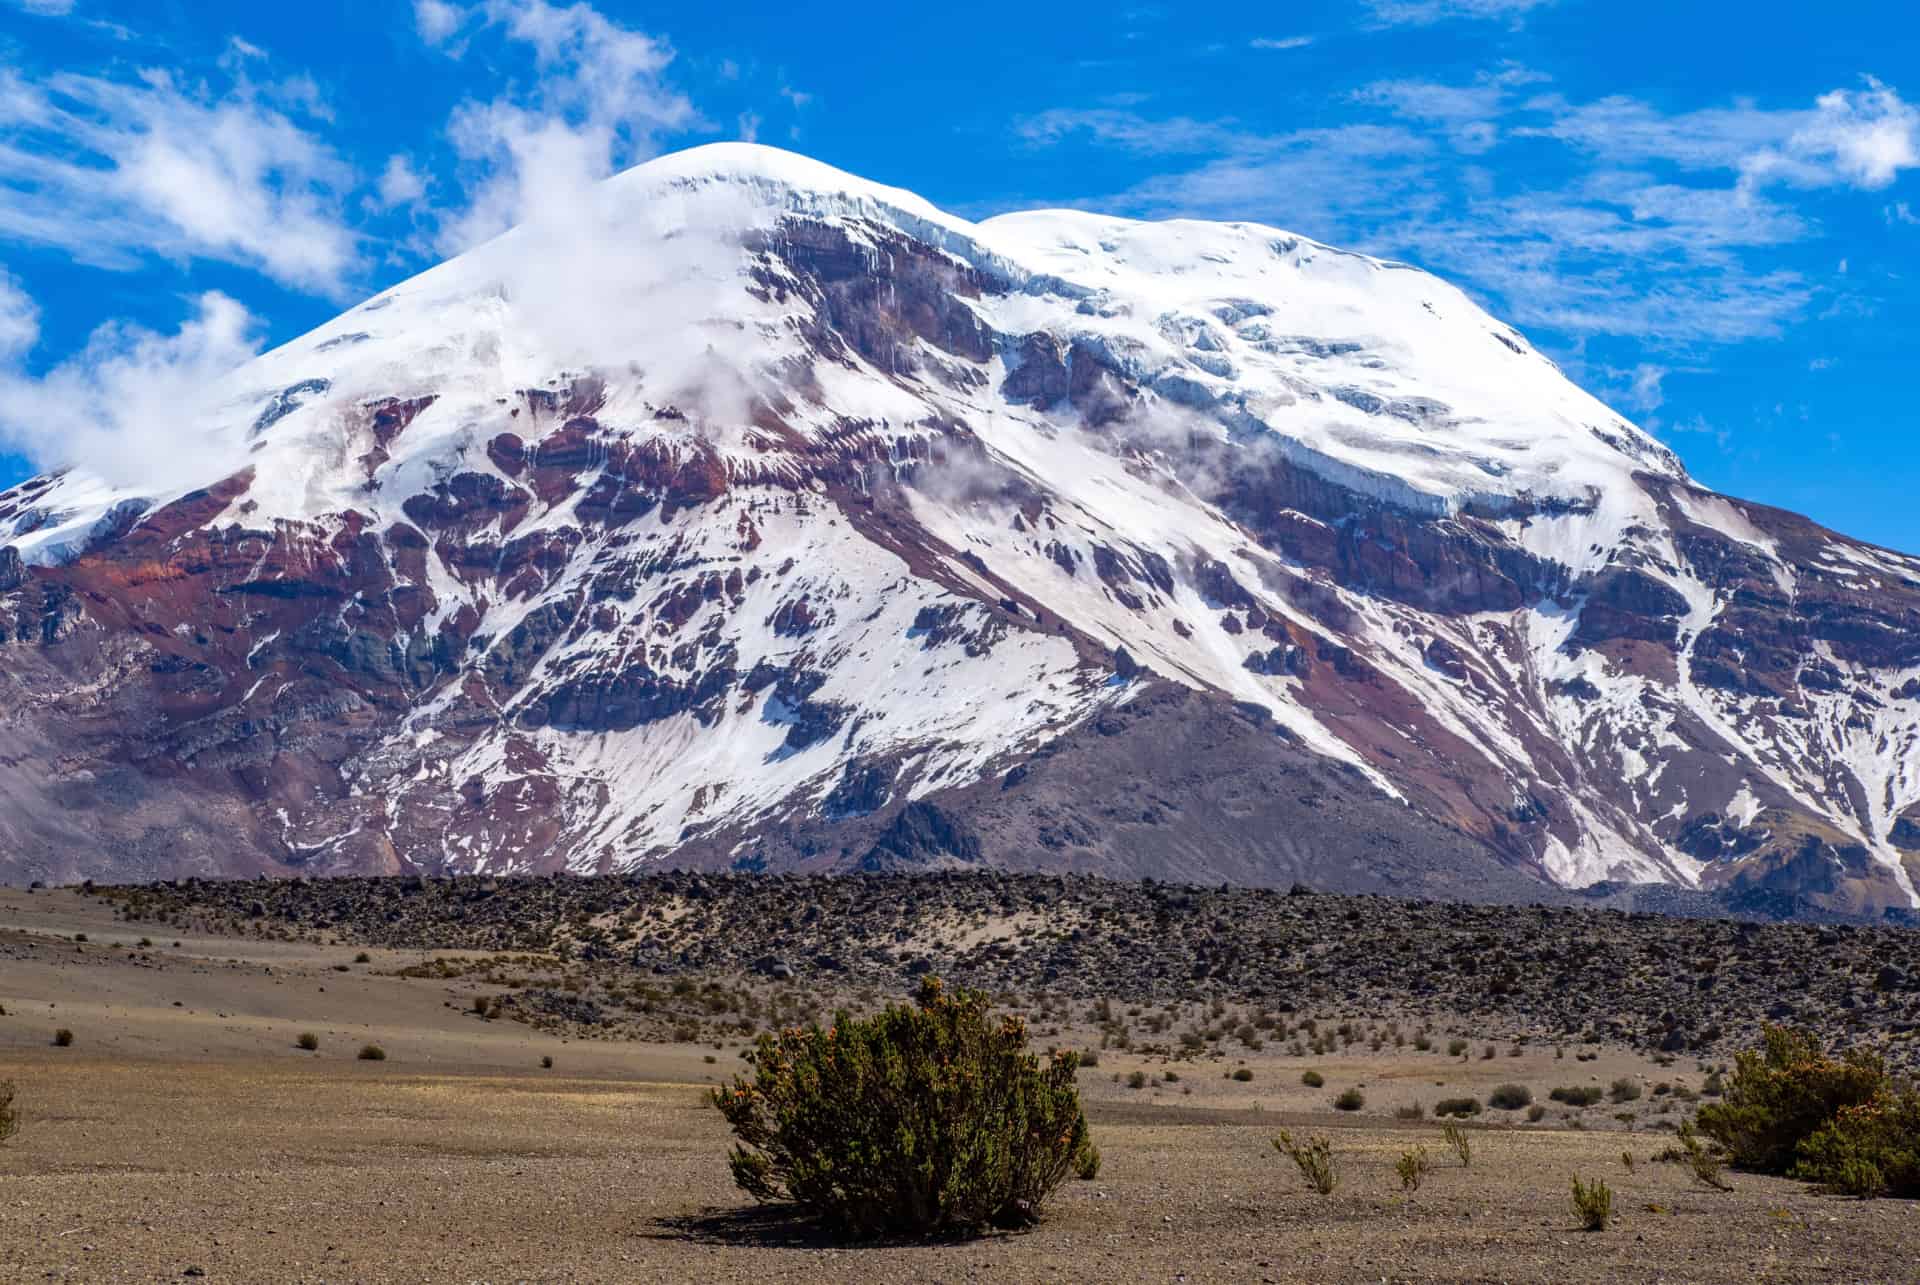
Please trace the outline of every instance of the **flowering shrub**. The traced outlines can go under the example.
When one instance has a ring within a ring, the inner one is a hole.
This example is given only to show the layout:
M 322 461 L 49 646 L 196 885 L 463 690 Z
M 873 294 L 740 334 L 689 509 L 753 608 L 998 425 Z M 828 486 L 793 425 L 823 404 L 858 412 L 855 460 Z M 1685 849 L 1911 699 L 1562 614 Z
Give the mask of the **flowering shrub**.
M 1739 1052 L 1722 1102 L 1702 1107 L 1698 1114 L 1698 1129 L 1725 1149 L 1735 1168 L 1784 1175 L 1795 1168 L 1802 1144 L 1847 1109 L 1862 1106 L 1892 1092 L 1891 1079 L 1882 1060 L 1869 1052 L 1851 1051 L 1841 1058 L 1825 1056 L 1813 1034 L 1771 1025 L 1764 1031 L 1762 1049 Z
M 863 1236 L 1019 1226 L 1037 1221 L 1044 1199 L 1064 1180 L 1087 1145 L 1087 1128 L 1074 1083 L 1077 1055 L 1062 1051 L 1045 1060 L 1027 1051 L 1027 1032 L 1020 1018 L 990 1016 L 986 994 L 966 989 L 948 993 L 936 979 L 925 979 L 912 1006 L 894 1006 L 859 1021 L 841 1013 L 826 1030 L 816 1024 L 759 1038 L 751 1073 L 712 1093 L 738 1140 L 728 1159 L 737 1185 L 760 1201 L 790 1200 L 844 1233 Z
M 1884 1092 L 1867 1103 L 1841 1108 L 1831 1120 L 1801 1143 L 1793 1175 L 1840 1193 L 1869 1198 L 1883 1195 L 1920 1199 L 1920 1092 L 1910 1087 L 1897 1091 Z

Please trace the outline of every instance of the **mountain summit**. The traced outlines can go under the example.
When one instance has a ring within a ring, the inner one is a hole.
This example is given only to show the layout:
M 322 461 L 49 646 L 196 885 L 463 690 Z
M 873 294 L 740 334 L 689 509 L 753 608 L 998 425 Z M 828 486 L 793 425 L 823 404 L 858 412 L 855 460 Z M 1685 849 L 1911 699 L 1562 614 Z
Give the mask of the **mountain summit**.
M 1489 897 L 1609 880 L 1670 883 L 1854 914 L 1914 905 L 1920 838 L 1920 562 L 1697 487 L 1669 450 L 1569 381 L 1519 334 L 1428 273 L 1253 224 L 1142 223 L 1065 210 L 970 221 L 795 155 L 732 143 L 670 155 L 387 292 L 235 372 L 167 425 L 179 464 L 161 481 L 54 472 L 0 496 L 0 875 L 31 878 L 623 869 L 643 864 L 825 869 L 971 864 Z

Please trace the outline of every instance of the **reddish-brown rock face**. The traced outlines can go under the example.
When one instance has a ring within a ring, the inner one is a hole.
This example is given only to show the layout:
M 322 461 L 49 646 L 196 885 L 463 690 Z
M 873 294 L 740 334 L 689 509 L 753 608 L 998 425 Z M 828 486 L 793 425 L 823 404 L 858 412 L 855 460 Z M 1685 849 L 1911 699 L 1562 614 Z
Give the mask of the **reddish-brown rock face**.
M 963 225 L 876 193 L 803 192 L 757 176 L 774 208 L 728 244 L 738 280 L 689 321 L 707 348 L 659 370 L 647 350 L 536 370 L 491 277 L 409 284 L 242 374 L 263 408 L 241 422 L 249 464 L 187 495 L 92 495 L 76 477 L 38 478 L 0 497 L 0 869 L 8 879 L 388 871 L 610 869 L 644 861 L 811 868 L 981 862 L 1508 897 L 1539 880 L 1655 879 L 1857 914 L 1910 904 L 1920 852 L 1920 563 L 1691 486 L 1665 451 L 1565 385 L 1513 335 L 1434 282 L 1260 229 L 1195 230 L 1186 304 L 1129 289 L 1135 224 Z M 1468 335 L 1499 379 L 1542 390 L 1521 419 L 1458 383 L 1427 390 L 1400 313 Z M 1288 301 L 1332 290 L 1352 293 L 1353 333 L 1308 335 Z M 702 200 L 719 179 L 680 175 L 656 199 Z

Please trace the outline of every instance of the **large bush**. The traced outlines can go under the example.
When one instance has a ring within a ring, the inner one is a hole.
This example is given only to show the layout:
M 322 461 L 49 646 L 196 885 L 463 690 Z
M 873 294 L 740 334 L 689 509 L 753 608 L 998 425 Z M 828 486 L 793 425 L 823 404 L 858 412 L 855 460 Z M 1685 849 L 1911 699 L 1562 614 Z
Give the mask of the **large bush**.
M 1801 1142 L 1793 1175 L 1838 1192 L 1863 1197 L 1886 1195 L 1920 1199 L 1920 1091 L 1909 1088 L 1885 1092 L 1866 1104 L 1840 1108 L 1835 1117 Z
M 993 1018 L 985 994 L 967 989 L 948 993 L 932 978 L 924 981 L 913 1006 L 894 1006 L 860 1021 L 841 1013 L 827 1030 L 816 1024 L 759 1038 L 752 1074 L 714 1092 L 713 1099 L 739 1140 L 729 1160 L 736 1183 L 758 1200 L 791 1200 L 844 1233 L 863 1235 L 956 1231 L 1031 1224 L 1089 1140 L 1074 1081 L 1076 1056 L 1062 1051 L 1044 1062 L 1028 1051 L 1025 1024 L 1016 1017 Z
M 1892 1094 L 1894 1088 L 1883 1061 L 1876 1055 L 1855 1049 L 1838 1059 L 1824 1054 L 1812 1033 L 1771 1025 L 1764 1030 L 1762 1048 L 1737 1054 L 1735 1072 L 1727 1082 L 1723 1101 L 1702 1107 L 1698 1114 L 1699 1130 L 1724 1148 L 1736 1168 L 1785 1175 L 1799 1163 L 1802 1144 L 1850 1108 L 1860 1108 Z

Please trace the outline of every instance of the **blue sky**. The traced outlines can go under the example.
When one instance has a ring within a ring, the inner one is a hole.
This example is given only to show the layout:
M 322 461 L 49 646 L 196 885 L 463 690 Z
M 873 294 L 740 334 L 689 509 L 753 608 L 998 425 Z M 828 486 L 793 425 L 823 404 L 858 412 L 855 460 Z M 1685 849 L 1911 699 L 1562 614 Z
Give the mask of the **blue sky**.
M 746 137 L 799 150 L 972 216 L 1035 205 L 1083 205 L 1129 215 L 1249 218 L 1422 265 L 1465 285 L 1592 388 L 1665 438 L 1705 485 L 1802 511 L 1849 534 L 1920 552 L 1920 507 L 1910 499 L 1920 308 L 1920 15 L 1910 3 L 1675 4 L 1620 0 L 1364 0 L 1318 4 L 973 4 L 860 7 L 746 2 L 702 6 L 537 0 L 309 0 L 296 6 L 201 0 L 0 0 L 0 485 L 60 461 L 63 440 L 23 406 L 97 407 L 115 432 L 138 433 L 140 398 L 279 343 L 512 221 L 546 192 L 697 142 Z

